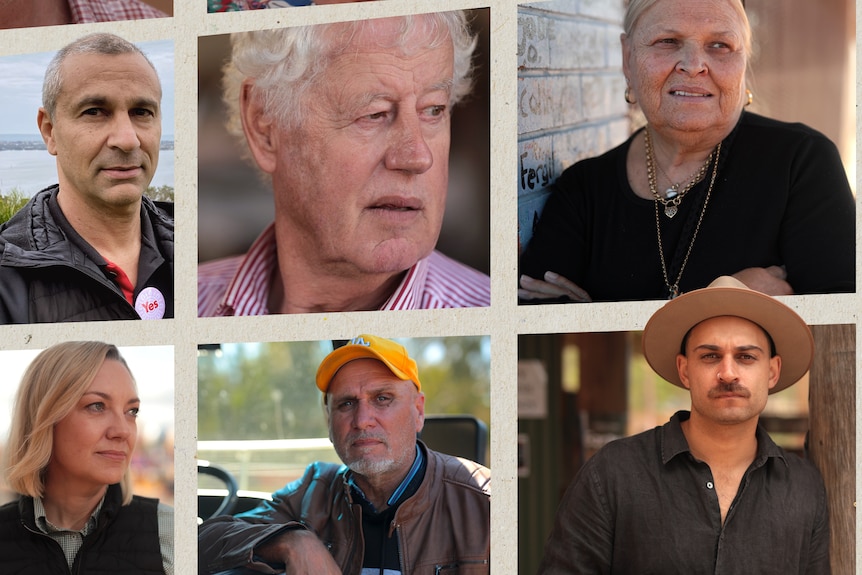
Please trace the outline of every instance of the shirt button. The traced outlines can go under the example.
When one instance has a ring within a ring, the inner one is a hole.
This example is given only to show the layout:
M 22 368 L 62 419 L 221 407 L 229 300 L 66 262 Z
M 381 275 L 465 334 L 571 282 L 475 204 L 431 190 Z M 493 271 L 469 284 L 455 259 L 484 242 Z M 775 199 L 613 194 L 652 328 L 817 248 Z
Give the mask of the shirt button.
M 714 485 L 713 486 L 713 482 L 709 481 L 706 483 L 706 487 L 709 489 L 713 489 Z

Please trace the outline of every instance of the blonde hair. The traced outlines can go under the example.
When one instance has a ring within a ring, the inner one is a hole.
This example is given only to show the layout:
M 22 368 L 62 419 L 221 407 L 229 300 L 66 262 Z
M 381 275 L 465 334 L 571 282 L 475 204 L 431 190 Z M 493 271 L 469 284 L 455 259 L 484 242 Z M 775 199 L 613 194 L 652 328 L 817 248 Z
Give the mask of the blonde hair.
M 30 363 L 23 376 L 16 395 L 9 437 L 4 457 L 6 481 L 12 490 L 37 499 L 44 496 L 46 470 L 52 455 L 54 426 L 68 415 L 87 390 L 105 361 L 110 360 L 119 361 L 128 371 L 128 366 L 114 345 L 95 341 L 63 342 L 45 349 Z M 127 468 L 120 483 L 124 506 L 132 500 L 131 471 Z

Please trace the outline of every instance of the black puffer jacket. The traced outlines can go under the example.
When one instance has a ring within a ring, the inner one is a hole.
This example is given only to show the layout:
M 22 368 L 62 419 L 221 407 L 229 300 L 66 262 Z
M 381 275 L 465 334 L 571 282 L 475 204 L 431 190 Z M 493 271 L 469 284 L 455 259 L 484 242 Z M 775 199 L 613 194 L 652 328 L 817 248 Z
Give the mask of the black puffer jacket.
M 164 575 L 158 527 L 158 500 L 135 496 L 129 505 L 121 506 L 121 492 L 119 484 L 109 486 L 94 532 L 86 536 L 73 564 L 72 573 L 91 575 L 121 574 L 128 575 Z M 36 527 L 32 497 L 23 497 L 0 507 L 0 572 L 12 575 L 62 575 L 70 573 L 66 558 L 59 544 Z
M 0 324 L 139 319 L 138 313 L 126 299 L 106 268 L 107 262 L 77 234 L 62 214 L 56 199 L 58 186 L 54 185 L 39 192 L 0 229 Z M 143 197 L 141 215 L 142 243 L 135 297 L 146 287 L 155 287 L 164 295 L 165 318 L 174 317 L 174 287 L 173 274 L 174 234 L 173 203 L 156 203 Z

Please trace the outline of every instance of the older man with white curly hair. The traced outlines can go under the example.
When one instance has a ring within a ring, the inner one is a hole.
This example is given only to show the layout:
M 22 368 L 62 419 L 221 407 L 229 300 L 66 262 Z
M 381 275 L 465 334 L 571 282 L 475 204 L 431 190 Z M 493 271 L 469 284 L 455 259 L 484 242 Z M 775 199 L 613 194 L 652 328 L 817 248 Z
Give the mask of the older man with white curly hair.
M 225 100 L 230 110 L 230 129 L 246 143 L 248 155 L 272 183 L 276 219 L 243 256 L 210 262 L 199 267 L 199 313 L 200 317 L 390 309 L 416 309 L 487 306 L 490 302 L 490 278 L 434 250 L 443 219 L 448 178 L 451 110 L 471 89 L 471 59 L 475 44 L 463 11 L 449 12 L 233 34 L 232 58 L 225 70 Z

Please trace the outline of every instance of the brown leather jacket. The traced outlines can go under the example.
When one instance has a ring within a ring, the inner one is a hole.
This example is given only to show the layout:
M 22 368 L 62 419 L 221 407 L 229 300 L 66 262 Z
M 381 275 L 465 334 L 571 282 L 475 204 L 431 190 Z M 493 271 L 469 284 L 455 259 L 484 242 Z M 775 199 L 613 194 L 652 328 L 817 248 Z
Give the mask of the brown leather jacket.
M 286 528 L 304 527 L 314 532 L 329 549 L 345 575 L 358 575 L 361 571 L 364 552 L 360 506 L 353 503 L 347 479 L 350 473 L 346 466 L 327 463 L 314 463 L 307 468 L 303 477 L 274 494 L 272 502 L 265 502 L 255 510 L 237 517 L 217 517 L 202 523 L 199 532 L 199 573 L 206 574 L 243 566 L 267 573 L 278 573 L 268 565 L 254 559 L 254 547 Z M 398 507 L 391 529 L 398 531 L 403 574 L 477 575 L 490 573 L 490 470 L 471 461 L 434 452 L 419 442 L 426 455 L 427 465 L 425 477 L 417 492 Z

